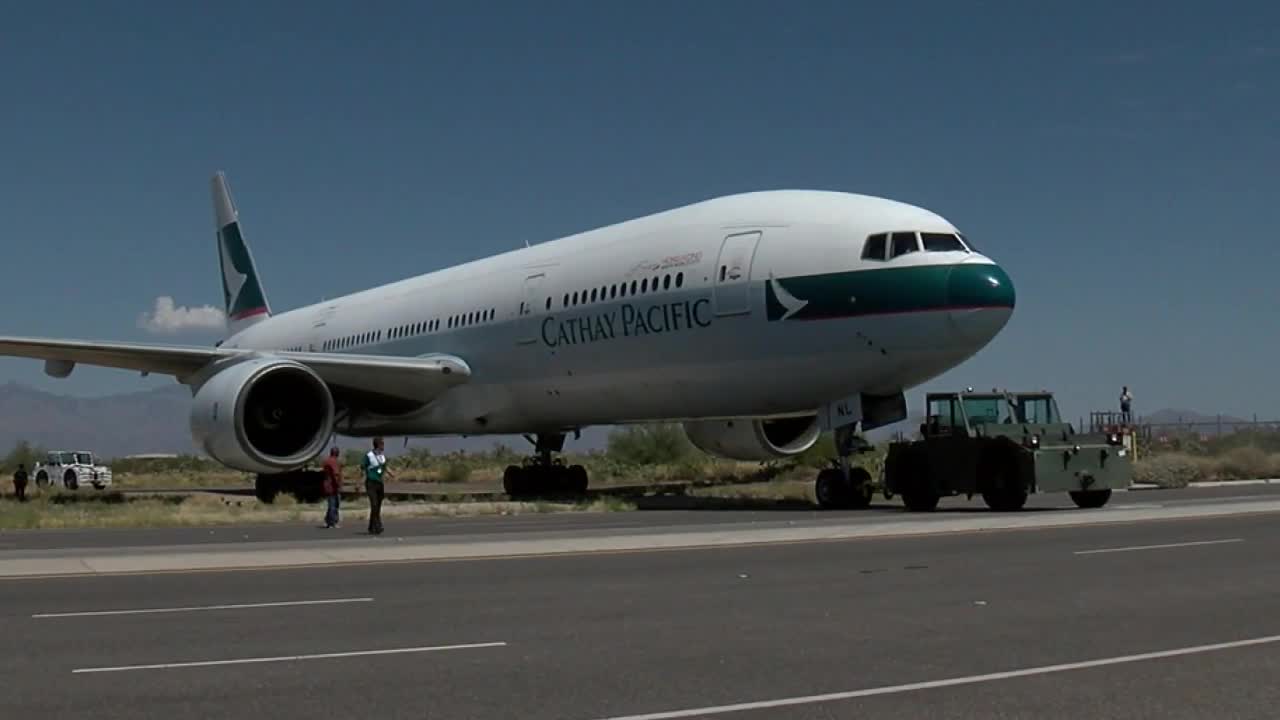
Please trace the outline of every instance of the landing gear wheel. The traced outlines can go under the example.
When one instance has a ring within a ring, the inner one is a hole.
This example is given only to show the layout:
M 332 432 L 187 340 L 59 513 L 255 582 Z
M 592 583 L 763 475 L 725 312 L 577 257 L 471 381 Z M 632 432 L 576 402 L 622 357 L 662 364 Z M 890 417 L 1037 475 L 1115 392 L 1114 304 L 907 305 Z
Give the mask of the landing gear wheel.
M 517 465 L 510 465 L 505 468 L 503 480 L 503 484 L 504 492 L 513 499 L 524 494 L 528 484 L 527 480 L 528 474 L 525 468 Z
M 849 505 L 853 494 L 841 471 L 834 468 L 828 468 L 820 471 L 815 482 L 815 496 L 820 507 L 828 509 L 843 509 Z
M 527 459 L 520 465 L 511 465 L 504 469 L 503 484 L 504 491 L 512 500 L 540 495 L 583 495 L 587 490 L 590 482 L 586 468 L 581 465 L 565 465 L 562 460 L 553 458 L 551 453 L 560 451 L 563 444 L 563 436 L 539 436 L 535 443 L 538 451 L 536 455 Z
M 1070 491 L 1069 494 L 1071 498 L 1079 508 L 1086 509 L 1091 509 L 1100 508 L 1107 504 L 1113 491 L 1109 489 L 1086 491 Z
M 850 468 L 848 481 L 844 478 L 844 473 L 838 468 L 826 468 L 820 472 L 815 482 L 815 496 L 820 507 L 828 509 L 864 509 L 869 507 L 873 495 L 870 473 L 862 467 Z
M 865 509 L 869 507 L 873 496 L 872 478 L 868 470 L 861 467 L 850 468 L 850 481 L 848 489 L 848 507 L 852 509 Z
M 254 494 L 259 501 L 265 504 L 272 504 L 279 491 L 279 486 L 275 479 L 266 475 L 258 475 L 255 480 Z

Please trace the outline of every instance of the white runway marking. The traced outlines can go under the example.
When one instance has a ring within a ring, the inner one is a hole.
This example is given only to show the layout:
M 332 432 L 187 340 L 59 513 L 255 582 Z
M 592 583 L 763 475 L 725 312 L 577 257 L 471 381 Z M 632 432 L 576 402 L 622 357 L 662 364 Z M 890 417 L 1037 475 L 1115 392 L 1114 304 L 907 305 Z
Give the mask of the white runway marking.
M 1072 554 L 1081 555 L 1138 551 L 1199 546 L 1243 542 L 1243 538 L 1230 538 L 1217 540 L 1174 543 L 1151 545 L 1121 547 L 1076 551 Z
M 431 646 L 331 653 L 205 661 L 169 663 L 142 665 L 74 669 L 73 673 L 94 673 L 165 669 L 244 664 L 279 662 L 305 660 L 356 657 L 397 654 L 416 653 L 505 646 L 506 642 L 492 642 L 441 646 Z
M 204 606 L 98 611 L 33 614 L 32 618 L 57 618 L 162 613 L 192 612 L 218 610 L 260 608 L 365 602 L 372 602 L 375 598 L 367 597 L 361 598 L 347 598 L 318 600 L 214 605 Z
M 1149 660 L 1189 655 L 1280 642 L 1280 634 L 1244 640 L 1078 662 L 938 680 L 833 693 L 736 704 L 605 718 L 600 720 L 667 720 L 677 718 L 696 717 L 769 708 L 843 700 L 994 681 Z

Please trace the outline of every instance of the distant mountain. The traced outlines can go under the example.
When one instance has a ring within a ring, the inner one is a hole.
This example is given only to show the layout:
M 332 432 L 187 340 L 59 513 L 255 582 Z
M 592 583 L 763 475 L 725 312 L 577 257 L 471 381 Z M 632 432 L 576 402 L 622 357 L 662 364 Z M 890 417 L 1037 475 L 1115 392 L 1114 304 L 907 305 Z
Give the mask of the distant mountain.
M 41 447 L 90 450 L 107 458 L 138 454 L 198 452 L 190 439 L 188 420 L 191 398 L 187 388 L 176 384 L 151 390 L 91 398 L 57 395 L 10 382 L 0 386 L 0 456 L 23 439 Z M 407 447 L 426 448 L 435 453 L 487 450 L 500 443 L 518 452 L 532 451 L 530 444 L 519 435 L 434 438 L 410 438 Z M 565 449 L 576 451 L 603 449 L 613 427 L 588 427 L 579 439 L 568 438 Z M 898 431 L 911 438 L 923 419 L 913 413 L 904 421 L 870 431 L 867 438 L 873 442 L 889 441 Z M 337 445 L 343 449 L 368 445 L 365 439 L 338 438 Z M 388 450 L 395 452 L 406 447 L 403 438 L 387 438 Z
M 56 395 L 11 382 L 0 386 L 0 457 L 22 439 L 46 449 L 86 449 L 108 458 L 136 454 L 197 452 L 190 436 L 188 420 L 191 400 L 189 389 L 176 384 L 151 390 L 91 398 Z M 461 438 L 410 439 L 408 445 L 438 452 L 488 450 L 499 442 L 521 453 L 532 447 L 521 436 L 477 436 Z M 610 428 L 588 428 L 577 441 L 569 437 L 566 447 L 575 450 L 599 449 L 605 446 Z M 339 438 L 337 443 L 340 448 L 366 447 L 367 440 Z M 393 452 L 404 447 L 404 440 L 388 437 L 388 450 Z
M 188 432 L 189 391 L 178 385 L 146 391 L 91 398 L 56 395 L 10 382 L 0 387 L 0 452 L 6 452 L 22 439 L 48 449 L 86 449 L 107 457 L 141 453 L 193 452 L 194 448 Z
M 1166 408 L 1139 417 L 1138 421 L 1143 424 L 1152 425 L 1156 430 L 1163 429 L 1172 430 L 1180 427 L 1201 434 L 1214 435 L 1220 429 L 1225 433 L 1243 429 L 1253 424 L 1253 420 L 1229 415 L 1208 414 L 1192 410 Z
M 1141 415 L 1140 420 L 1145 423 L 1156 424 L 1179 423 L 1217 423 L 1220 419 L 1225 424 L 1247 423 L 1252 421 L 1248 419 L 1227 415 L 1208 414 L 1186 409 L 1170 409 L 1166 408 L 1147 414 Z

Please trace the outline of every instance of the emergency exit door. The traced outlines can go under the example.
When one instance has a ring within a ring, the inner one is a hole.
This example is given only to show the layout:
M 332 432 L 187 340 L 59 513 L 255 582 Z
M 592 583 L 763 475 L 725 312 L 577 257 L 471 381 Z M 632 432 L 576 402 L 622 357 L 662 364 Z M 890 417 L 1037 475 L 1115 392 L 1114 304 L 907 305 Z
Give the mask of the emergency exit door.
M 730 235 L 723 240 L 716 266 L 713 290 L 713 303 L 718 316 L 750 313 L 750 298 L 749 294 L 752 262 L 761 234 L 760 230 Z

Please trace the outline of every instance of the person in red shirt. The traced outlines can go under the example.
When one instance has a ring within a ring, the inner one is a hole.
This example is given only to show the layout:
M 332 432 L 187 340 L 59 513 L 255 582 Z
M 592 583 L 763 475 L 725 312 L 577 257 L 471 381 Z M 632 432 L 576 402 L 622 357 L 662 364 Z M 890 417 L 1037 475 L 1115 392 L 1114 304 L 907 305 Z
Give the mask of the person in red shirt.
M 324 479 L 323 484 L 323 491 L 327 501 L 327 508 L 325 516 L 325 528 L 331 528 L 340 527 L 339 516 L 340 501 L 342 486 L 342 469 L 339 457 L 339 449 L 333 446 L 323 464 Z

